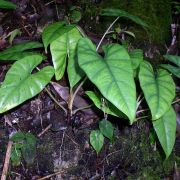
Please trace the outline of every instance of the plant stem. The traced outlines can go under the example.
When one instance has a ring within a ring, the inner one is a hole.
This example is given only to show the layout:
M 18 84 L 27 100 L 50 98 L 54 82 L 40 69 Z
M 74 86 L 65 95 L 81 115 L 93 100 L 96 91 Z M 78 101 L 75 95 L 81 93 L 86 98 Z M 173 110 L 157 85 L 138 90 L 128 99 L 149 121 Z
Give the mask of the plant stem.
M 104 34 L 99 43 L 96 49 L 97 52 L 99 48 L 106 35 L 110 32 L 109 31 L 119 18 L 118 16 L 111 24 L 107 29 Z
M 68 107 L 70 111 L 70 115 L 74 114 L 73 113 L 72 110 L 74 99 L 77 93 L 87 79 L 87 76 L 86 76 L 83 81 L 79 84 L 74 93 L 73 94 L 71 90 L 70 95 L 70 101 L 69 99 Z
M 56 104 L 64 111 L 66 116 L 67 116 L 67 111 L 56 99 L 49 90 L 45 87 L 46 88 L 44 88 L 47 93 Z M 35 68 L 39 71 L 41 70 L 37 67 Z
M 172 105 L 177 103 L 180 102 L 180 99 L 178 99 L 174 101 L 173 100 Z
M 79 84 L 74 93 L 73 94 L 71 90 L 70 93 L 70 99 L 69 104 L 68 106 L 70 111 L 70 115 L 74 114 L 74 112 L 78 112 L 75 110 L 73 113 L 72 111 L 73 102 L 76 95 L 79 90 L 87 79 L 87 76 L 86 76 L 83 81 Z M 109 32 L 109 31 L 119 18 L 118 16 L 110 25 L 105 32 L 97 46 L 96 50 L 97 52 L 99 48 L 105 37 Z M 80 27 L 77 26 L 78 30 L 81 32 L 84 37 L 86 37 Z
M 56 99 L 46 87 L 44 88 L 47 93 L 56 104 L 64 111 L 66 116 L 67 116 L 67 111 Z
M 73 111 L 72 113 L 75 114 L 79 111 L 82 110 L 91 108 L 91 107 L 95 105 L 93 104 L 83 107 L 81 107 Z

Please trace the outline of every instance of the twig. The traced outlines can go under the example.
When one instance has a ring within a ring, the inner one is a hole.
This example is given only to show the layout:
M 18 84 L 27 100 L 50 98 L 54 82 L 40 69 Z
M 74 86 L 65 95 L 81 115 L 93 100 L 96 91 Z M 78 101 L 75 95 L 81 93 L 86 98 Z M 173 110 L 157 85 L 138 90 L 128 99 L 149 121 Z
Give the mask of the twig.
M 63 171 L 58 171 L 58 172 L 48 175 L 42 178 L 36 179 L 39 180 L 43 180 L 48 179 L 59 174 L 63 173 Z
M 56 104 L 64 111 L 66 116 L 67 116 L 67 111 L 56 99 L 46 87 L 44 88 L 47 93 Z
M 177 103 L 180 102 L 180 99 L 178 99 L 174 101 L 173 100 L 172 105 Z
M 110 32 L 109 31 L 119 18 L 118 16 L 111 24 L 105 32 L 98 45 L 96 49 L 97 52 L 99 48 L 106 35 Z
M 68 107 L 69 105 L 70 115 L 72 115 L 72 110 L 74 99 L 75 98 L 77 93 L 87 79 L 87 75 L 84 79 L 78 86 L 73 94 L 71 92 L 70 95 L 70 99 L 69 104 Z M 72 94 L 72 95 L 71 96 L 71 94 Z
M 12 141 L 9 141 L 7 147 L 7 149 L 5 159 L 2 173 L 1 180 L 6 180 L 6 178 L 8 171 L 9 163 L 11 154 L 11 150 L 13 143 Z
M 49 90 L 45 87 L 46 88 L 44 88 L 47 93 L 56 104 L 64 111 L 66 116 L 67 116 L 67 111 L 56 99 Z M 39 71 L 41 70 L 37 67 L 35 68 Z
M 75 109 L 72 113 L 72 114 L 76 114 L 77 112 L 82 110 L 92 108 L 90 107 L 94 106 L 94 104 L 90 104 L 92 105 L 89 105 L 85 107 L 81 107 L 77 109 Z
M 37 135 L 39 137 L 40 137 L 47 131 L 52 127 L 52 124 L 49 124 L 44 130 Z

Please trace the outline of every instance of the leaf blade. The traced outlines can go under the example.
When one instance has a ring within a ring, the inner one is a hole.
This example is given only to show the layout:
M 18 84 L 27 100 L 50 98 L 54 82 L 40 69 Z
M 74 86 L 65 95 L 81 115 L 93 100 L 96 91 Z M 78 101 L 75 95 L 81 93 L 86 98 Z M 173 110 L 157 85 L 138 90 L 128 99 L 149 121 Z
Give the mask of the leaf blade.
M 31 72 L 43 59 L 43 57 L 39 55 L 31 55 L 33 56 L 28 56 L 14 63 L 7 73 L 5 79 L 0 88 L 0 100 L 1 98 L 0 107 L 0 113 L 6 112 L 7 111 L 19 105 L 25 101 L 33 97 L 39 93 L 49 82 L 54 74 L 54 69 L 50 66 L 48 66 L 42 69 L 38 72 L 34 74 L 31 74 Z
M 170 108 L 172 101 L 175 96 L 175 85 L 173 80 L 169 73 L 165 70 L 159 69 L 156 78 L 153 69 L 150 63 L 145 61 L 141 63 L 140 68 L 139 76 L 140 84 L 141 87 L 145 96 L 145 98 L 151 111 L 152 119 L 154 120 L 158 119 Z
M 96 52 L 96 48 L 91 41 L 86 38 L 82 38 L 78 43 L 78 62 L 80 66 L 84 71 L 88 77 L 96 86 L 100 91 L 103 96 L 125 114 L 127 115 L 130 120 L 130 123 L 133 123 L 135 117 L 136 105 L 136 90 L 134 81 L 133 76 L 133 72 L 131 64 L 130 58 L 125 48 L 119 45 L 109 45 L 104 47 L 105 55 L 104 59 Z
M 156 120 L 157 121 L 153 121 L 153 126 L 155 130 L 161 145 L 166 155 L 166 159 L 171 153 L 175 142 L 176 134 L 176 115 L 174 110 L 171 106 L 170 108 L 161 118 Z

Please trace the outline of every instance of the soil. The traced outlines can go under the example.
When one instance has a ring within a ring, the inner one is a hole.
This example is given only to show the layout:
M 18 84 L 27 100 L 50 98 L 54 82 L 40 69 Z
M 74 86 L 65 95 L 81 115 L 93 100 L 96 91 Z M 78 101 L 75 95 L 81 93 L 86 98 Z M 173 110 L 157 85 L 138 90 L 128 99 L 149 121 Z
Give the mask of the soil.
M 150 136 L 151 126 L 148 120 L 142 120 L 130 126 L 123 120 L 109 116 L 108 118 L 115 126 L 114 140 L 111 144 L 108 139 L 105 139 L 105 143 L 101 152 L 97 155 L 89 143 L 89 135 L 92 130 L 97 129 L 99 120 L 103 119 L 103 114 L 92 107 L 90 110 L 81 111 L 73 116 L 70 123 L 66 118 L 63 111 L 55 104 L 44 90 L 39 95 L 14 109 L 0 116 L 0 174 L 1 174 L 7 146 L 10 136 L 15 132 L 19 131 L 33 133 L 37 138 L 35 161 L 29 165 L 23 158 L 19 166 L 14 166 L 10 163 L 7 179 L 28 179 L 32 180 L 40 179 L 73 180 L 88 179 L 93 180 L 106 179 L 111 180 L 116 179 L 120 180 L 127 179 L 170 179 L 174 177 L 174 165 L 175 161 L 180 164 L 179 155 L 180 157 L 180 151 L 179 144 L 180 140 L 177 136 L 176 146 L 174 151 L 168 160 L 164 160 L 160 146 L 152 143 Z M 41 32 L 46 25 L 59 20 L 63 20 L 67 14 L 67 10 L 70 5 L 77 5 L 76 2 L 59 0 L 54 1 L 42 0 L 44 1 L 26 0 L 11 0 L 19 6 L 16 10 L 0 10 L 0 36 L 4 37 L 10 32 L 17 28 L 21 30 L 21 35 L 16 37 L 13 42 L 14 44 L 30 40 L 41 41 Z M 4 62 L 0 64 L 0 81 L 2 82 L 10 64 Z M 82 89 L 78 96 L 77 102 L 89 104 L 84 94 L 84 90 Z M 0 38 L 0 51 L 10 46 L 8 39 Z M 53 93 L 59 102 L 64 103 L 64 102 L 52 86 L 48 86 L 49 90 Z M 67 86 L 66 76 L 58 83 L 64 86 Z M 93 38 L 97 41 L 99 35 L 93 34 Z M 44 133 L 40 135 L 46 127 L 50 127 Z

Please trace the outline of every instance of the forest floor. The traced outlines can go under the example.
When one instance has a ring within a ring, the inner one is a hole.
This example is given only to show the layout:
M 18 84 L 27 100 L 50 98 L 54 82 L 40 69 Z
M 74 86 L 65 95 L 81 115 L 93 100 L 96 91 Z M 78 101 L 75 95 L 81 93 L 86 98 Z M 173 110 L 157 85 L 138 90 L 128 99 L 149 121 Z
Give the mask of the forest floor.
M 103 114 L 91 108 L 91 113 L 81 112 L 74 117 L 73 124 L 69 125 L 63 112 L 54 102 L 44 90 L 37 96 L 31 100 L 27 101 L 22 105 L 0 116 L 0 175 L 3 168 L 7 145 L 11 134 L 17 131 L 25 132 L 29 132 L 36 136 L 37 140 L 35 153 L 33 150 L 26 153 L 31 162 L 31 157 L 34 162 L 28 164 L 23 158 L 19 165 L 14 167 L 12 163 L 9 164 L 9 172 L 6 179 L 28 179 L 32 180 L 41 179 L 49 179 L 78 180 L 91 179 L 89 180 L 101 179 L 172 179 L 175 171 L 174 168 L 175 161 L 180 164 L 180 150 L 179 146 L 180 140 L 177 136 L 176 145 L 174 151 L 168 160 L 164 160 L 161 154 L 161 150 L 157 150 L 159 145 L 152 144 L 149 134 L 151 127 L 147 120 L 140 121 L 131 126 L 122 120 L 110 116 L 109 119 L 113 122 L 115 129 L 114 141 L 112 144 L 106 139 L 102 150 L 98 156 L 89 143 L 89 135 L 92 129 L 98 129 L 98 121 L 103 118 Z M 0 11 L 0 37 L 4 37 L 10 32 L 16 29 L 20 29 L 21 34 L 14 39 L 13 44 L 20 43 L 26 41 L 41 41 L 40 37 L 44 26 L 48 24 L 64 18 L 65 11 L 57 16 L 57 6 L 67 9 L 67 4 L 63 1 L 43 1 L 13 0 L 18 4 L 18 8 L 14 11 L 4 10 Z M 0 80 L 2 82 L 10 65 L 4 62 L 0 64 Z M 0 51 L 10 46 L 8 39 L 0 38 Z M 63 101 L 51 86 L 47 86 L 61 103 Z M 64 86 L 68 84 L 65 76 L 59 83 Z M 79 95 L 82 101 L 86 100 L 83 90 Z

